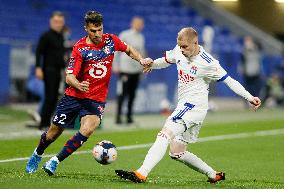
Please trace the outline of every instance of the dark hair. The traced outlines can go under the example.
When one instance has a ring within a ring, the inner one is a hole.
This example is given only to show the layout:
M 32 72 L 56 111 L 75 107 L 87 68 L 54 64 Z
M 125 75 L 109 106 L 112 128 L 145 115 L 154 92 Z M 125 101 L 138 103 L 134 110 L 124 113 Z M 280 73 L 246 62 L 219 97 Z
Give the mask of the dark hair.
M 52 12 L 52 13 L 50 17 L 50 18 L 54 18 L 52 17 L 57 16 L 64 17 L 64 16 L 63 12 L 59 11 L 56 11 Z
M 89 23 L 91 23 L 95 25 L 95 26 L 99 26 L 102 25 L 103 21 L 103 17 L 102 14 L 96 11 L 88 11 L 85 16 L 84 18 L 86 26 Z

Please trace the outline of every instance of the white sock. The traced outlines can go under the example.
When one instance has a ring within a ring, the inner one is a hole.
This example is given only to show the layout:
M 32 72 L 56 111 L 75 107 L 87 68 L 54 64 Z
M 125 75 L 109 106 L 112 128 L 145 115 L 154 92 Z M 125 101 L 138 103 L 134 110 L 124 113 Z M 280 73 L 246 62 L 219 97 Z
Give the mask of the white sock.
M 169 136 L 165 133 L 161 131 L 158 134 L 155 142 L 149 150 L 144 160 L 143 164 L 137 171 L 144 176 L 147 177 L 147 176 L 154 167 L 164 156 L 167 150 L 167 148 L 169 144 L 169 140 L 170 140 Z
M 177 160 L 182 162 L 188 166 L 196 171 L 197 171 L 203 174 L 207 175 L 207 177 L 214 179 L 216 175 L 216 171 L 215 171 L 208 165 L 204 162 L 198 157 L 192 153 L 185 151 L 184 153 L 180 154 L 179 158 Z
M 53 156 L 50 160 L 50 161 L 53 160 L 57 162 L 59 165 L 60 162 L 57 157 L 58 156 Z

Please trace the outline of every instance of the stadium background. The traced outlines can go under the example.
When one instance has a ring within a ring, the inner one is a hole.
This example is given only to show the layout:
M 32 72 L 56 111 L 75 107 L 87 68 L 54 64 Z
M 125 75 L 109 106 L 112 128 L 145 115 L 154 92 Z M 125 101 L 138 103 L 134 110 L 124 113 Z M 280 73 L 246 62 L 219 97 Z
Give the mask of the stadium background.
M 0 82 L 1 80 L 0 103 L 5 104 L 11 101 L 28 101 L 26 82 L 29 76 L 31 67 L 34 63 L 34 50 L 40 34 L 47 29 L 49 16 L 53 10 L 60 10 L 65 13 L 67 25 L 71 30 L 71 40 L 75 41 L 85 35 L 83 28 L 83 15 L 87 10 L 94 9 L 103 13 L 105 22 L 103 31 L 117 34 L 128 27 L 132 16 L 139 15 L 145 18 L 145 27 L 144 31 L 148 55 L 153 58 L 161 57 L 165 50 L 172 49 L 175 45 L 177 32 L 184 26 L 193 26 L 200 34 L 200 40 L 202 45 L 202 33 L 204 26 L 209 25 L 213 27 L 215 33 L 212 52 L 231 76 L 242 82 L 242 78 L 238 70 L 243 44 L 243 38 L 244 34 L 250 34 L 262 43 L 263 49 L 263 77 L 267 78 L 283 58 L 282 51 L 284 45 L 270 35 L 281 36 L 281 24 L 283 20 L 283 5 L 272 2 L 256 0 L 246 3 L 247 1 L 216 3 L 209 1 L 156 0 L 152 1 L 139 0 L 135 1 L 122 0 L 112 1 L 99 0 L 93 1 L 52 1 L 20 0 L 6 1 L 2 0 L 0 9 L 1 29 L 0 33 L 1 65 Z M 161 71 L 156 71 L 144 77 L 139 90 L 135 108 L 137 112 L 144 112 L 148 111 L 157 112 L 163 99 L 167 99 L 173 104 L 175 103 L 176 85 L 176 76 L 175 66 Z M 223 84 L 213 85 L 210 95 L 232 97 L 236 96 Z M 265 29 L 265 33 L 242 19 L 244 24 L 235 29 L 240 19 L 229 13 L 222 15 L 224 11 L 219 9 L 220 6 L 248 19 L 256 25 Z M 114 99 L 116 95 L 116 76 L 114 75 L 111 81 L 109 99 Z M 204 3 L 212 9 L 213 15 L 208 14 L 207 11 L 203 11 Z M 260 8 L 265 12 L 259 16 L 256 11 Z M 270 23 L 270 18 L 275 21 Z M 246 11 L 247 9 L 255 11 Z
M 283 60 L 283 40 L 284 5 L 272 0 L 240 0 L 232 2 L 215 2 L 208 0 L 93 0 L 86 1 L 65 0 L 0 0 L 0 139 L 0 188 L 61 188 L 65 187 L 76 188 L 86 187 L 113 188 L 213 188 L 205 182 L 205 177 L 183 167 L 166 157 L 153 172 L 146 186 L 122 182 L 113 174 L 113 170 L 119 168 L 132 169 L 139 165 L 158 131 L 162 126 L 167 117 L 156 114 L 140 114 L 135 116 L 137 125 L 117 127 L 114 123 L 114 103 L 112 103 L 116 93 L 116 75 L 112 77 L 109 96 L 109 103 L 103 122 L 103 127 L 80 149 L 78 154 L 69 158 L 61 165 L 55 177 L 49 178 L 41 171 L 34 175 L 25 175 L 24 168 L 26 160 L 37 143 L 41 132 L 33 129 L 29 129 L 24 126 L 30 119 L 27 113 L 28 109 L 36 109 L 35 99 L 31 98 L 26 89 L 26 83 L 30 72 L 30 68 L 34 63 L 34 50 L 40 34 L 47 29 L 49 16 L 55 10 L 63 11 L 66 16 L 66 21 L 72 32 L 71 39 L 75 41 L 84 35 L 83 24 L 83 15 L 88 10 L 97 10 L 103 13 L 105 22 L 103 31 L 117 34 L 128 27 L 132 16 L 139 15 L 145 18 L 145 27 L 144 31 L 148 55 L 153 58 L 158 58 L 167 50 L 175 46 L 176 33 L 182 26 L 194 26 L 201 34 L 205 25 L 211 25 L 215 32 L 213 53 L 231 76 L 243 83 L 243 79 L 238 71 L 243 45 L 243 37 L 247 34 L 251 35 L 261 43 L 263 47 L 262 75 L 264 79 L 268 78 L 276 68 Z M 214 187 L 220 188 L 284 188 L 283 177 L 284 168 L 283 161 L 284 129 L 283 108 L 279 107 L 274 109 L 264 108 L 255 113 L 245 108 L 242 99 L 233 94 L 224 84 L 217 84 L 212 86 L 210 95 L 219 108 L 214 112 L 209 112 L 200 134 L 201 142 L 191 145 L 189 149 L 217 168 L 225 170 L 228 176 L 226 181 Z M 136 102 L 136 112 L 159 112 L 162 99 L 167 98 L 174 108 L 176 89 L 176 67 L 172 67 L 146 75 L 140 85 Z M 113 141 L 119 148 L 119 158 L 116 163 L 106 167 L 101 167 L 91 158 L 90 151 L 94 144 L 104 138 Z M 57 153 L 67 139 L 73 135 L 74 131 L 70 130 L 65 132 L 61 138 L 46 151 L 46 156 Z

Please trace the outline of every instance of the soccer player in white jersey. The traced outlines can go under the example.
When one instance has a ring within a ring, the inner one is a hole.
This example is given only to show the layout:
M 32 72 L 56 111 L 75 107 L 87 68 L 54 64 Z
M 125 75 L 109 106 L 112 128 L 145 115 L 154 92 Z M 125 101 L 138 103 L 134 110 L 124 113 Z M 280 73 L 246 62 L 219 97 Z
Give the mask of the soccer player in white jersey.
M 195 155 L 187 150 L 187 145 L 196 141 L 203 121 L 206 115 L 208 108 L 208 103 L 209 83 L 212 81 L 223 81 L 230 89 L 250 102 L 255 110 L 261 105 L 261 100 L 257 97 L 252 96 L 239 82 L 230 77 L 224 69 L 220 66 L 219 62 L 206 52 L 202 47 L 198 45 L 198 34 L 192 27 L 184 28 L 178 33 L 177 40 L 177 46 L 172 50 L 165 52 L 165 57 L 156 59 L 145 71 L 149 71 L 152 69 L 158 69 L 165 68 L 176 63 L 178 74 L 178 104 L 174 112 L 168 118 L 163 128 L 158 134 L 155 142 L 149 150 L 141 167 L 135 171 L 115 170 L 116 174 L 122 178 L 130 180 L 134 182 L 145 182 L 148 175 L 157 163 L 162 159 L 166 152 L 169 144 L 170 150 L 169 154 L 171 158 L 185 164 L 189 167 L 207 176 L 209 182 L 214 183 L 225 179 L 225 173 L 216 171 Z

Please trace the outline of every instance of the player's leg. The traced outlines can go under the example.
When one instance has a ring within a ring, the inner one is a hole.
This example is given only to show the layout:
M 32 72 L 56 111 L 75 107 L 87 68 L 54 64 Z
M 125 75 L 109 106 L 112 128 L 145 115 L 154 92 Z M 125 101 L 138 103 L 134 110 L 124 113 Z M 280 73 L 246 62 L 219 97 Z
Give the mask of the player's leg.
M 127 88 L 128 92 L 128 104 L 127 119 L 127 123 L 131 124 L 131 123 L 135 122 L 133 120 L 132 113 L 133 115 L 133 103 L 135 98 L 137 87 L 138 87 L 140 74 L 131 74 L 129 78 L 128 89 Z
M 67 141 L 62 149 L 57 155 L 53 157 L 45 164 L 43 168 L 49 175 L 53 175 L 59 163 L 61 162 L 82 146 L 84 142 L 86 142 L 88 138 L 95 130 L 99 125 L 101 120 L 105 104 L 103 103 L 96 102 L 92 100 L 86 99 L 80 100 L 76 99 L 77 103 L 78 101 L 80 105 L 80 111 L 76 115 L 80 114 L 79 115 L 81 118 L 81 126 L 79 131 L 72 137 Z M 76 117 L 69 114 L 65 117 L 70 117 L 69 124 L 66 120 L 66 125 L 74 125 L 74 122 Z M 75 113 L 76 111 L 77 105 L 76 107 L 75 105 Z M 74 102 L 71 104 L 75 104 Z
M 164 127 L 158 134 L 156 138 L 156 140 L 148 152 L 141 167 L 137 170 L 133 172 L 126 171 L 120 170 L 116 170 L 116 174 L 121 177 L 127 179 L 128 179 L 134 182 L 145 182 L 147 177 L 150 172 L 155 166 L 164 156 L 167 150 L 167 148 L 171 139 L 185 131 L 185 127 L 182 123 L 174 122 L 169 118 L 166 122 Z
M 201 125 L 197 124 L 191 124 L 186 132 L 181 135 L 177 136 L 172 140 L 171 141 L 170 146 L 170 150 L 169 154 L 171 158 L 178 161 L 183 163 L 192 169 L 206 175 L 208 177 L 208 181 L 211 182 L 215 182 L 226 179 L 225 178 L 225 174 L 223 173 L 217 172 L 214 170 L 202 160 L 194 154 L 186 150 L 189 142 L 194 142 L 197 140 L 197 136 L 199 132 Z
M 147 177 L 150 172 L 159 161 L 163 158 L 165 154 L 170 141 L 175 137 L 184 133 L 187 129 L 186 125 L 183 119 L 183 116 L 194 107 L 194 105 L 189 103 L 179 103 L 177 107 L 170 117 L 167 120 L 162 130 L 158 134 L 156 140 L 152 146 L 149 150 L 145 158 L 142 166 L 137 170 L 133 172 L 126 171 L 122 170 L 115 170 L 116 174 L 122 178 L 130 180 L 134 182 L 145 182 Z
M 29 173 L 34 173 L 38 169 L 38 165 L 40 162 L 42 158 L 42 154 L 43 154 L 45 149 L 60 136 L 64 129 L 57 126 L 53 124 L 52 123 L 47 132 L 46 130 L 41 136 L 39 143 L 37 147 L 34 151 L 32 155 L 28 161 L 26 167 L 26 172 Z
M 45 164 L 43 168 L 49 175 L 53 175 L 59 163 L 61 162 L 69 156 L 78 149 L 87 141 L 89 137 L 95 130 L 99 125 L 100 123 L 100 119 L 98 116 L 94 115 L 87 115 L 81 118 L 81 127 L 79 131 L 72 137 L 67 141 L 62 149 L 57 155 L 53 157 Z
M 183 163 L 192 169 L 206 175 L 210 180 L 212 180 L 216 179 L 216 173 L 218 173 L 214 170 L 208 165 L 198 157 L 194 154 L 188 151 L 186 151 L 186 145 L 178 142 L 174 140 L 172 140 L 172 141 L 170 144 L 170 152 L 169 154 L 171 158 L 178 161 Z M 225 178 L 221 179 L 224 180 L 224 179 Z
M 57 155 L 58 160 L 61 162 L 79 148 L 81 147 L 84 142 L 86 142 L 89 137 L 95 130 L 99 125 L 100 123 L 100 119 L 98 116 L 94 115 L 87 115 L 81 118 L 81 126 L 79 131 L 72 137 L 68 140 L 61 151 Z

